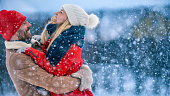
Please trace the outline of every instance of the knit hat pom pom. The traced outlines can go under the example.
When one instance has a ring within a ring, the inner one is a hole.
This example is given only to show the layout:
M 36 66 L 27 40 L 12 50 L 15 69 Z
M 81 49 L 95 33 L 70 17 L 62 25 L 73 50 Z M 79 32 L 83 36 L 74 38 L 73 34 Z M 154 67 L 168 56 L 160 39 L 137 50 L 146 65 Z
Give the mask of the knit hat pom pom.
M 90 14 L 89 17 L 89 22 L 87 26 L 87 28 L 91 28 L 92 29 L 96 27 L 99 23 L 99 19 L 96 15 L 92 14 Z

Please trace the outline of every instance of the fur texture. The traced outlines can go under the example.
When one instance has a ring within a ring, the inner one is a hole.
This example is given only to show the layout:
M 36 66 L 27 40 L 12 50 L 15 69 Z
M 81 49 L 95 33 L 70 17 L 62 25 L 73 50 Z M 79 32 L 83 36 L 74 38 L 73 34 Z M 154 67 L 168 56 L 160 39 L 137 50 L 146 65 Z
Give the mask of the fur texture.
M 94 28 L 99 24 L 99 19 L 96 15 L 92 14 L 90 14 L 89 17 L 89 22 L 87 26 L 87 28 L 93 29 Z
M 19 49 L 23 47 L 31 47 L 31 44 L 28 44 L 24 42 L 20 41 L 5 41 L 6 50 L 7 49 Z

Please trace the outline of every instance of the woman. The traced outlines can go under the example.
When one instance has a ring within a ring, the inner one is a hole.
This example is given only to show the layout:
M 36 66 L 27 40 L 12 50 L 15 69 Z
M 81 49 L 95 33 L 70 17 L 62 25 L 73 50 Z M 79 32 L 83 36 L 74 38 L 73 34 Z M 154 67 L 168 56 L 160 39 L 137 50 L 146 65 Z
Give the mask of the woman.
M 41 41 L 43 45 L 42 48 L 42 52 L 37 50 L 30 47 L 26 48 L 25 52 L 24 53 L 31 56 L 40 67 L 44 69 L 48 72 L 57 76 L 61 76 L 70 75 L 75 72 L 78 71 L 81 66 L 83 62 L 82 58 L 81 57 L 81 49 L 83 46 L 84 42 L 85 28 L 95 28 L 97 25 L 99 21 L 97 16 L 92 14 L 88 15 L 83 9 L 78 6 L 70 4 L 65 4 L 59 12 L 56 12 L 56 16 L 52 17 L 51 21 L 46 27 L 42 33 L 41 36 Z M 74 91 L 66 94 L 56 94 L 51 92 L 51 96 L 93 96 L 92 92 L 88 89 L 81 91 L 78 89 Z

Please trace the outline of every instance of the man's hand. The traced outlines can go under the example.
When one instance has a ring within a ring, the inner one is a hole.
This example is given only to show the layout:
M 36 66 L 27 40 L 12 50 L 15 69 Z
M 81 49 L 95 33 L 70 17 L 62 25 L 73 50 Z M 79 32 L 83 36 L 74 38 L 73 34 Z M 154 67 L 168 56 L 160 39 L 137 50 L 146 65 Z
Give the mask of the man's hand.
M 83 91 L 85 89 L 89 89 L 91 92 L 91 87 L 93 80 L 92 76 L 92 72 L 90 68 L 88 68 L 90 67 L 86 65 L 82 65 L 79 71 L 76 72 L 70 75 L 73 77 L 81 79 L 81 83 L 79 89 L 81 91 Z

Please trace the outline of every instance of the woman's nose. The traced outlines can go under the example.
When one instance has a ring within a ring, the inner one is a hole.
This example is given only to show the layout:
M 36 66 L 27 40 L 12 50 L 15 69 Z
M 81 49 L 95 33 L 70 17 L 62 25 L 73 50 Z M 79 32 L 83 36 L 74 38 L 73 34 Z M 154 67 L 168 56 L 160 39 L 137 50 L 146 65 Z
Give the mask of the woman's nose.
M 60 14 L 58 13 L 60 12 L 56 12 L 56 15 Z

